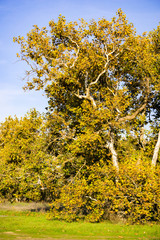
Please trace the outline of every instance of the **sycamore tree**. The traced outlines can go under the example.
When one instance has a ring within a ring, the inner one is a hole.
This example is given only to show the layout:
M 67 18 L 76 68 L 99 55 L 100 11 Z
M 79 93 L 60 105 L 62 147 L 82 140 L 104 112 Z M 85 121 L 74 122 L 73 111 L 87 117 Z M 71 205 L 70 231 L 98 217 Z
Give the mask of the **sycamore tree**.
M 67 22 L 64 16 L 60 15 L 57 22 L 53 20 L 49 22 L 49 31 L 44 26 L 41 30 L 35 24 L 33 29 L 27 34 L 26 38 L 20 36 L 13 39 L 21 46 L 21 53 L 16 55 L 28 64 L 30 68 L 26 73 L 26 84 L 25 89 L 44 90 L 48 98 L 48 115 L 52 124 L 50 125 L 58 130 L 50 130 L 56 137 L 57 141 L 50 138 L 56 148 L 55 142 L 59 144 L 57 149 L 70 152 L 75 156 L 81 156 L 84 160 L 82 165 L 99 160 L 108 156 L 108 151 L 110 152 L 113 165 L 119 172 L 119 165 L 117 151 L 118 140 L 125 131 L 128 125 L 134 120 L 136 125 L 141 125 L 148 113 L 149 105 L 152 95 L 155 91 L 154 85 L 157 80 L 157 72 L 155 69 L 155 55 L 152 50 L 152 43 L 151 38 L 147 35 L 137 36 L 132 24 L 128 23 L 125 15 L 120 8 L 115 16 L 109 21 L 104 18 L 87 22 L 83 18 L 76 22 Z M 140 115 L 144 116 L 142 121 L 135 121 Z M 56 119 L 58 119 L 58 125 L 56 125 Z M 56 151 L 56 155 L 60 153 Z
M 17 56 L 28 64 L 29 69 L 26 73 L 26 84 L 25 89 L 43 90 L 48 98 L 48 110 L 42 125 L 42 131 L 37 135 L 37 139 L 31 145 L 36 155 L 30 154 L 25 164 L 25 172 L 31 166 L 38 166 L 36 173 L 36 179 L 30 178 L 34 184 L 43 183 L 43 187 L 38 185 L 38 190 L 46 189 L 46 196 L 51 193 L 50 199 L 53 204 L 53 217 L 69 220 L 85 219 L 95 222 L 115 216 L 132 222 L 159 221 L 159 170 L 158 166 L 153 172 L 150 167 L 154 146 L 156 143 L 155 153 L 159 152 L 159 139 L 157 143 L 154 135 L 146 144 L 144 134 L 146 126 L 149 122 L 153 129 L 153 133 L 158 133 L 158 124 L 159 80 L 159 27 L 149 34 L 137 35 L 132 25 L 128 21 L 121 8 L 111 20 L 101 19 L 88 22 L 82 19 L 77 22 L 67 22 L 64 16 L 60 15 L 57 21 L 52 20 L 49 24 L 49 31 L 45 27 L 41 29 L 35 25 L 25 38 L 20 36 L 13 39 L 21 46 L 21 51 Z M 27 157 L 24 145 L 24 151 L 20 151 L 16 158 L 18 162 Z M 152 165 L 156 165 L 158 155 L 154 155 Z M 23 137 L 17 146 L 17 139 L 13 139 L 17 149 L 22 140 L 26 143 Z M 4 148 L 2 145 L 1 158 L 3 159 Z

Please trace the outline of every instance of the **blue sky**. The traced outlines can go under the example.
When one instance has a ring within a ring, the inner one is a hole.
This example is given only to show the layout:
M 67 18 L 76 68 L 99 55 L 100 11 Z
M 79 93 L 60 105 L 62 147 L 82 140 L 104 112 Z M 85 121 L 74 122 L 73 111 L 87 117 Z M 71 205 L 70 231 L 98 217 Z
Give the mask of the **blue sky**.
M 17 61 L 16 54 L 19 50 L 19 46 L 13 42 L 13 37 L 18 35 L 25 36 L 27 32 L 31 30 L 33 25 L 36 24 L 41 27 L 44 26 L 48 26 L 48 22 L 52 19 L 57 19 L 58 15 L 62 14 L 70 21 L 78 20 L 79 17 L 88 20 L 93 18 L 96 19 L 103 17 L 109 19 L 114 16 L 118 8 L 122 8 L 127 16 L 128 20 L 134 24 L 138 34 L 140 34 L 145 31 L 150 31 L 157 27 L 160 21 L 160 0 L 0 0 L 0 121 L 4 121 L 5 117 L 17 115 L 18 117 L 23 116 L 28 111 L 34 107 L 41 112 L 45 111 L 45 107 L 47 106 L 47 100 L 42 92 L 29 91 L 24 92 L 22 88 L 25 83 L 26 82 L 22 80 L 25 74 L 24 74 L 27 67 L 24 63 Z

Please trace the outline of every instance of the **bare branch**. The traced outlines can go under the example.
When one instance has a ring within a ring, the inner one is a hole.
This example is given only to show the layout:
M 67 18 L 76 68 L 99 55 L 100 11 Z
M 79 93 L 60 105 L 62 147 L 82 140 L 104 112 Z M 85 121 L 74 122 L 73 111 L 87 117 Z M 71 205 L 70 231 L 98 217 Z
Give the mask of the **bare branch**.
M 50 57 L 46 56 L 42 56 L 49 60 L 52 60 L 57 61 L 59 65 L 64 65 L 67 69 L 68 67 L 68 65 L 62 61 L 62 60 Z M 58 62 L 58 61 L 59 61 L 60 62 Z
M 113 47 L 113 51 L 112 51 L 109 53 L 107 53 L 107 48 L 106 44 L 104 44 L 105 46 L 105 55 L 107 59 L 106 63 L 105 64 L 104 69 L 97 77 L 95 81 L 90 83 L 89 86 L 96 84 L 102 75 L 106 72 L 106 68 L 110 61 L 109 58 L 110 54 L 111 56 L 115 51 L 114 45 Z
M 109 56 L 113 54 L 115 51 L 114 45 L 113 47 L 113 51 L 112 51 L 109 53 L 107 53 L 107 46 L 108 45 L 104 44 L 105 48 L 105 55 L 107 59 L 105 64 L 104 66 L 104 70 L 100 72 L 95 81 L 94 81 L 88 84 L 88 82 L 87 80 L 88 72 L 86 77 L 85 79 L 85 83 L 86 95 L 79 95 L 79 92 L 77 95 L 75 92 L 75 96 L 76 96 L 81 99 L 85 99 L 89 100 L 92 104 L 93 107 L 96 108 L 96 103 L 94 99 L 90 94 L 90 86 L 91 86 L 97 83 L 102 75 L 107 72 L 106 68 L 109 63 L 110 59 L 109 61 Z M 76 42 L 72 40 L 72 43 L 73 41 L 76 45 L 77 44 Z M 119 113 L 121 112 L 117 109 L 117 110 Z M 108 89 L 111 91 L 113 90 Z M 114 95 L 113 91 L 112 94 Z M 87 87 L 87 83 L 88 85 Z M 78 45 L 77 46 L 78 48 Z
M 55 60 L 59 61 L 59 64 L 62 65 L 63 65 L 67 68 L 73 68 L 74 67 L 76 62 L 78 58 L 78 53 L 79 55 L 80 48 L 76 41 L 75 42 L 72 38 L 71 40 L 71 37 L 67 36 L 67 37 L 70 41 L 76 45 L 77 49 L 78 50 L 74 52 L 76 52 L 76 56 L 74 62 L 73 60 L 73 64 L 70 66 L 68 66 L 70 62 L 68 63 L 64 63 L 64 62 L 59 60 L 59 59 L 52 58 L 47 56 L 43 56 L 47 59 L 52 60 L 56 61 Z
M 35 63 L 33 68 L 32 64 L 25 58 L 23 56 L 21 60 L 25 61 L 30 67 L 34 73 L 36 68 L 37 69 L 38 69 Z
M 72 65 L 71 64 L 70 68 L 73 68 L 78 58 L 78 53 L 79 55 L 80 48 L 76 41 L 75 41 L 69 37 L 68 38 L 69 40 L 77 46 L 76 56 L 74 61 Z
M 94 201 L 99 201 L 97 199 L 93 198 L 90 196 L 84 196 Z
M 109 54 L 108 51 L 106 43 L 104 43 L 105 51 L 105 55 L 107 58 L 108 60 L 108 56 L 114 53 L 115 51 L 115 46 L 113 44 L 113 49 Z
M 95 81 L 90 83 L 89 86 L 96 84 L 100 78 L 106 71 L 106 69 L 105 69 L 98 75 L 98 76 Z M 110 60 L 108 60 L 105 65 L 104 68 L 107 68 L 105 67 L 108 65 L 109 61 Z
M 75 41 L 68 36 L 67 36 L 69 40 L 77 46 L 77 49 L 79 49 L 79 46 L 76 41 Z
M 110 89 L 107 85 L 108 90 L 112 93 L 113 96 L 115 96 L 115 94 L 112 89 Z
M 75 41 L 71 40 L 72 39 L 68 37 L 72 42 L 76 44 L 77 48 L 77 51 L 75 51 L 76 53 L 76 55 L 72 65 L 70 66 L 68 66 L 70 62 L 66 63 L 62 61 L 62 58 L 61 60 L 59 59 L 54 58 L 46 56 L 44 56 L 45 58 L 49 60 L 53 60 L 58 62 L 59 60 L 59 65 L 63 65 L 67 68 L 73 68 L 74 67 L 76 62 L 78 58 L 78 56 L 80 49 L 78 45 Z
M 139 108 L 131 115 L 126 116 L 119 119 L 118 122 L 119 123 L 126 121 L 130 121 L 134 119 L 138 114 L 144 110 L 147 105 L 147 103 L 145 103 Z
M 95 108 L 97 107 L 96 103 L 94 99 L 90 94 L 89 91 L 89 86 L 86 90 L 86 95 L 79 95 L 79 93 L 77 94 L 75 93 L 74 95 L 80 99 L 86 99 L 90 101 L 94 109 Z

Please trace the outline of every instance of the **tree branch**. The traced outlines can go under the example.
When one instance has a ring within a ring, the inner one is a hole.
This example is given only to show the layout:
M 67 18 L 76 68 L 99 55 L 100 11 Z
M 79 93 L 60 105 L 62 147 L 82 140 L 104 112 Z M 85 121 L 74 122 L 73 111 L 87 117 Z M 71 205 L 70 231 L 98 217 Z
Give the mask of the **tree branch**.
M 85 196 L 85 197 L 90 199 L 94 201 L 99 201 L 97 199 L 93 198 L 90 196 Z
M 145 103 L 131 115 L 126 116 L 119 119 L 118 122 L 119 123 L 126 121 L 130 121 L 134 119 L 138 114 L 144 110 L 147 104 L 148 103 Z
M 90 83 L 89 86 L 96 84 L 100 78 L 106 71 L 106 69 L 105 69 L 98 75 L 98 76 L 95 81 Z M 109 61 L 108 59 L 104 67 L 104 68 L 106 68 L 107 64 L 108 66 Z
M 69 37 L 68 38 L 69 40 L 77 46 L 76 57 L 73 63 L 69 68 L 73 68 L 78 58 L 78 53 L 79 55 L 80 48 L 76 41 L 75 41 Z
M 86 99 L 90 101 L 94 109 L 95 108 L 97 107 L 96 103 L 94 99 L 90 94 L 89 91 L 89 86 L 86 90 L 86 95 L 79 95 L 79 92 L 78 94 L 74 93 L 74 95 L 80 99 Z
M 76 55 L 76 56 L 71 66 L 68 66 L 70 62 L 66 63 L 62 61 L 62 58 L 61 60 L 59 59 L 54 58 L 47 56 L 42 56 L 49 60 L 59 61 L 59 65 L 63 65 L 67 68 L 71 68 L 69 69 L 73 68 L 78 58 L 78 53 L 79 55 L 80 48 L 76 41 L 75 41 L 68 36 L 67 37 L 70 41 L 76 45 L 77 49 L 77 51 L 75 51 Z
M 132 115 L 128 115 L 119 119 L 118 122 L 119 123 L 126 121 L 130 120 L 128 121 L 130 121 L 134 119 L 135 117 L 136 119 L 136 116 L 146 108 L 148 102 L 149 90 L 149 80 L 147 77 L 146 82 L 146 94 L 144 99 L 144 103 L 141 105 L 142 106 L 138 108 Z

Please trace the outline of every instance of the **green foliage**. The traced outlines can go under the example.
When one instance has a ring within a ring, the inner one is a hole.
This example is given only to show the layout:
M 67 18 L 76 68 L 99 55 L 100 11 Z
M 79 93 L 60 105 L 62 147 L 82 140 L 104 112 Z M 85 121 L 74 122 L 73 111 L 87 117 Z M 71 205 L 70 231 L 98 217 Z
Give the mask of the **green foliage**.
M 49 31 L 45 28 L 40 29 L 35 25 L 25 38 L 20 36 L 13 39 L 21 46 L 20 59 L 28 63 L 31 68 L 27 73 L 26 89 L 43 89 L 48 99 L 48 113 L 43 117 L 34 110 L 21 119 L 9 117 L 0 127 L 0 197 L 15 201 L 39 201 L 43 200 L 50 201 L 52 206 L 51 216 L 69 221 L 84 219 L 91 222 L 99 222 L 105 219 L 117 219 L 134 223 L 143 223 L 149 221 L 159 221 L 159 158 L 155 158 L 154 162 L 157 167 L 151 167 L 151 160 L 155 145 L 159 147 L 156 143 L 159 130 L 159 101 L 160 97 L 159 90 L 159 26 L 151 33 L 137 36 L 133 27 L 127 20 L 125 15 L 120 8 L 115 17 L 109 21 L 103 18 L 96 21 L 85 22 L 82 18 L 79 22 L 67 22 L 65 18 L 60 15 L 57 21 L 52 20 L 49 24 Z M 148 122 L 151 130 L 146 130 Z
M 1 144 L 0 151 L 0 197 L 7 198 L 8 200 L 27 201 L 31 200 L 38 201 L 43 200 L 43 198 L 50 198 L 52 186 L 46 189 L 46 184 L 48 183 L 52 173 L 50 163 L 51 156 L 47 155 L 43 150 L 44 146 L 43 123 L 43 118 L 34 110 L 19 120 L 15 116 L 15 118 L 8 117 L 5 122 L 1 123 L 0 130 L 0 140 Z M 47 192 L 47 196 L 45 196 Z
M 52 143 L 48 150 L 54 151 L 56 155 L 66 151 L 65 146 L 72 142 L 78 151 L 78 140 L 75 143 L 74 139 L 78 138 L 82 144 L 81 138 L 85 138 L 88 143 L 93 137 L 97 136 L 98 146 L 102 149 L 108 147 L 112 156 L 106 160 L 112 160 L 112 164 L 119 170 L 118 159 L 116 152 L 121 134 L 127 130 L 129 123 L 140 135 L 141 129 L 151 120 L 150 115 L 154 110 L 158 111 L 157 105 L 159 97 L 158 85 L 159 79 L 159 54 L 157 45 L 159 42 L 159 28 L 148 35 L 136 36 L 133 25 L 129 23 L 123 11 L 119 9 L 114 17 L 109 21 L 104 18 L 87 22 L 82 19 L 77 22 L 67 22 L 64 16 L 60 15 L 57 21 L 52 20 L 49 24 L 49 30 L 36 26 L 27 34 L 26 38 L 19 36 L 13 40 L 19 44 L 21 48 L 19 58 L 27 63 L 32 68 L 27 73 L 26 89 L 44 90 L 48 99 L 48 113 L 50 125 L 50 138 Z M 88 151 L 88 155 L 97 160 L 101 158 L 99 152 L 93 156 L 93 152 Z M 82 152 L 86 151 L 88 144 L 83 144 L 83 148 Z M 59 123 L 55 123 L 56 119 Z
M 158 168 L 155 172 L 150 170 L 150 165 L 143 160 L 139 165 L 133 161 L 121 165 L 118 175 L 111 166 L 107 166 L 104 162 L 94 164 L 85 168 L 88 170 L 84 173 L 80 173 L 68 184 L 61 188 L 58 198 L 52 203 L 52 212 L 51 216 L 58 219 L 64 219 L 68 221 L 83 219 L 92 222 L 98 222 L 106 219 L 123 221 L 127 221 L 131 223 L 144 223 L 150 221 L 159 221 L 160 215 L 159 203 L 160 199 L 160 183 L 159 181 L 160 173 Z M 86 172 L 88 176 L 84 176 Z

